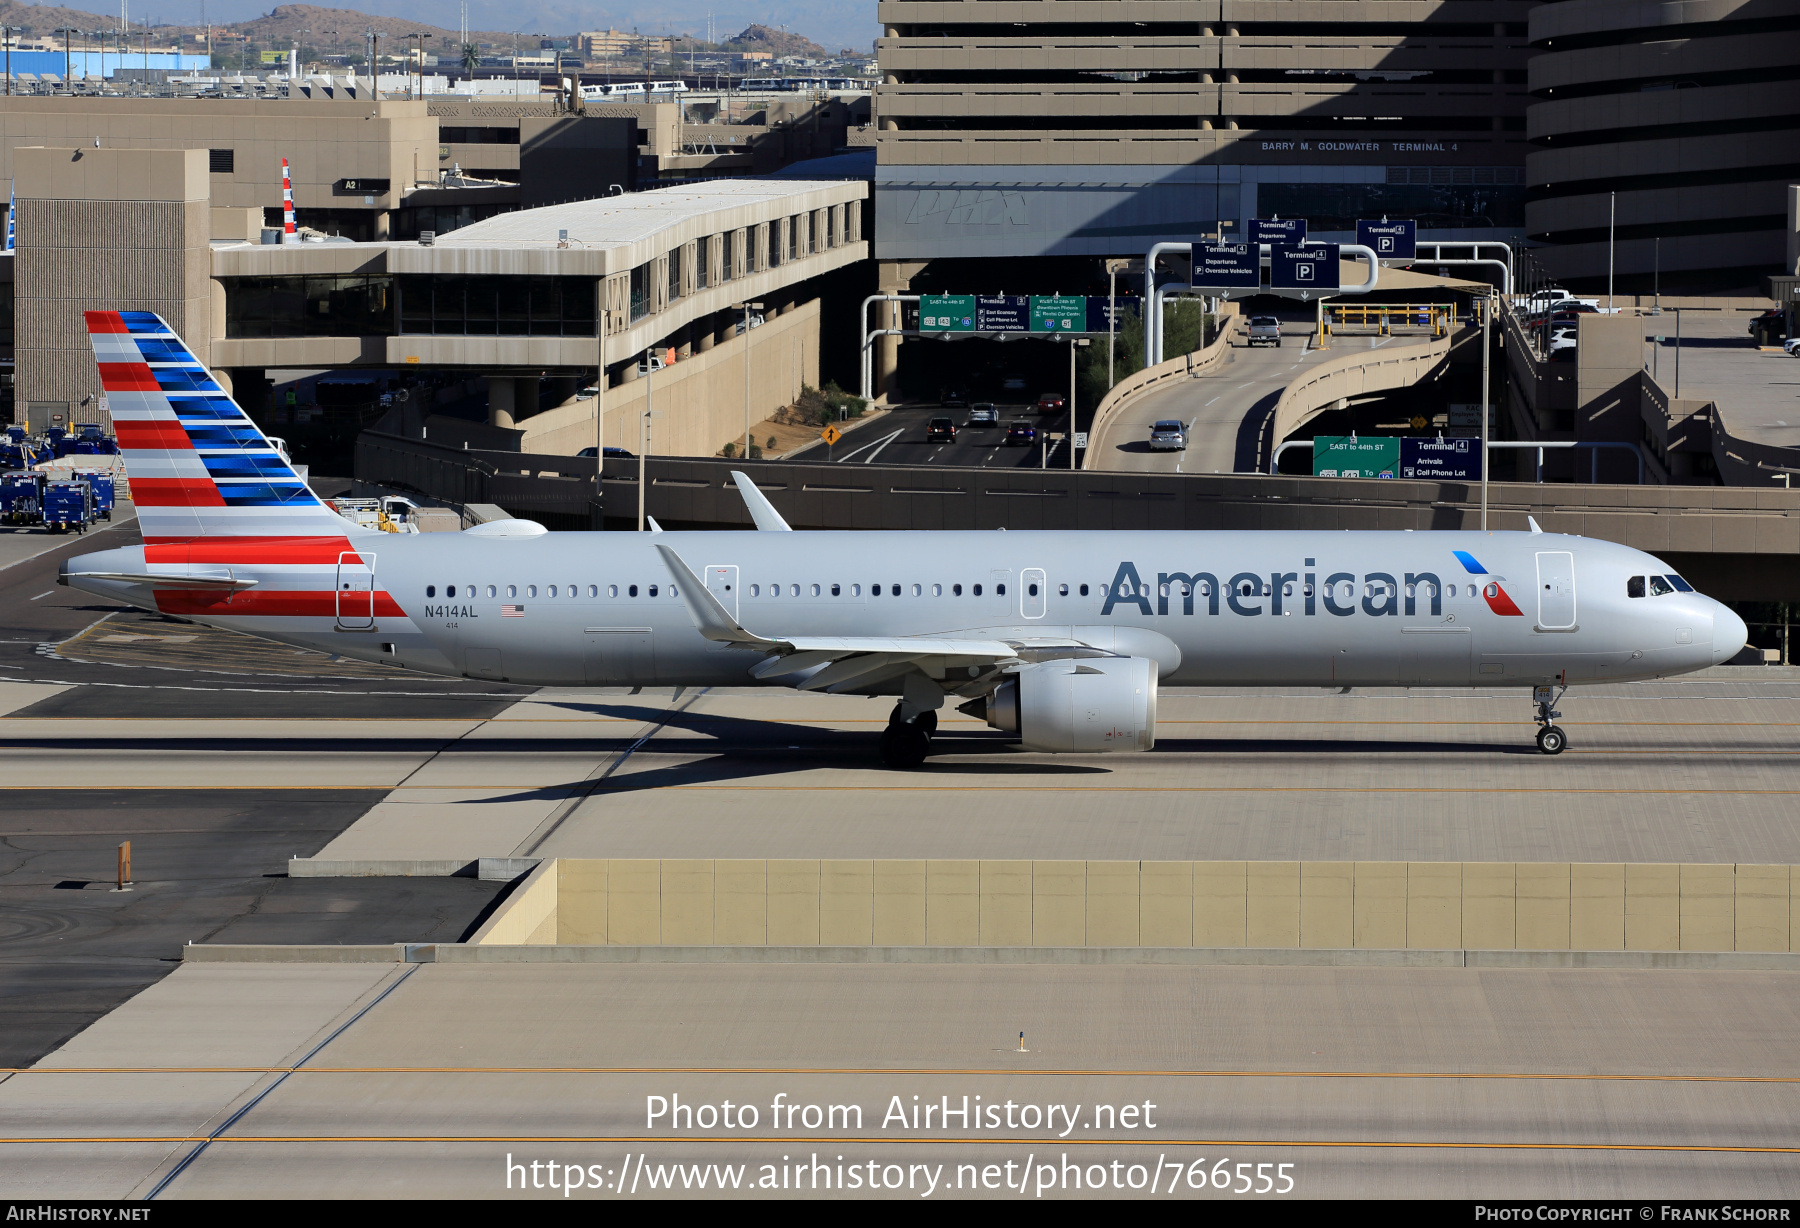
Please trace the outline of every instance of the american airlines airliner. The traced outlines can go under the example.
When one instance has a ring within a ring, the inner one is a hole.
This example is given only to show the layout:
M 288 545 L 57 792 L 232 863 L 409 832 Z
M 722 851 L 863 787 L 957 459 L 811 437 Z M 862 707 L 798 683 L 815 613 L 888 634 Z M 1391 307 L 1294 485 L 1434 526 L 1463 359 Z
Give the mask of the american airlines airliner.
M 1039 751 L 1081 753 L 1151 750 L 1159 687 L 1512 687 L 1531 691 L 1541 751 L 1557 755 L 1567 744 L 1555 706 L 1567 686 L 1657 678 L 1701 669 L 1733 657 L 1746 643 L 1745 623 L 1648 553 L 1600 540 L 1531 532 L 1131 531 L 792 531 L 748 476 L 734 473 L 757 532 L 552 533 L 525 519 L 491 522 L 457 533 L 391 535 L 351 524 L 319 499 L 173 331 L 154 313 L 93 311 L 86 318 L 136 504 L 144 545 L 75 556 L 62 565 L 62 583 L 155 611 L 280 642 L 435 674 L 553 686 L 765 686 L 896 698 L 880 751 L 891 767 L 918 767 L 929 753 L 939 710 L 948 702 Z

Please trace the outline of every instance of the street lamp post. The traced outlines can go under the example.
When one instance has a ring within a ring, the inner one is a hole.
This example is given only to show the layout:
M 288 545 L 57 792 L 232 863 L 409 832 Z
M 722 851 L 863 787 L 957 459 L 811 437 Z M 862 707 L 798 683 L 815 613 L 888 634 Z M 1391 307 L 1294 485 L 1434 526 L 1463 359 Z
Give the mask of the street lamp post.
M 1480 527 L 1484 532 L 1488 525 L 1489 491 L 1489 449 L 1490 341 L 1489 330 L 1495 302 L 1491 293 L 1480 300 L 1482 315 L 1482 388 L 1480 405 L 1481 453 L 1482 470 L 1481 487 Z
M 1071 471 L 1077 469 L 1076 456 L 1076 438 L 1078 423 L 1076 372 L 1076 351 L 1091 344 L 1087 338 L 1071 338 L 1069 349 L 1070 366 L 1069 387 L 1069 467 Z
M 751 440 L 750 435 L 750 399 L 751 373 L 749 336 L 750 330 L 750 312 L 763 310 L 763 304 L 746 301 L 733 305 L 734 309 L 740 309 L 743 313 L 744 382 L 744 434 L 743 459 L 750 459 Z
M 645 380 L 645 406 L 640 421 L 640 445 L 639 454 L 637 531 L 643 532 L 646 518 L 647 458 L 651 437 L 651 419 L 655 416 L 652 407 L 652 373 L 664 365 L 663 361 L 656 355 L 655 346 L 645 350 L 642 368 Z
M 63 82 L 66 91 L 69 87 L 69 80 L 71 72 L 71 61 L 70 38 L 75 31 L 67 27 L 57 28 L 54 32 L 63 35 L 65 42 L 65 70 Z

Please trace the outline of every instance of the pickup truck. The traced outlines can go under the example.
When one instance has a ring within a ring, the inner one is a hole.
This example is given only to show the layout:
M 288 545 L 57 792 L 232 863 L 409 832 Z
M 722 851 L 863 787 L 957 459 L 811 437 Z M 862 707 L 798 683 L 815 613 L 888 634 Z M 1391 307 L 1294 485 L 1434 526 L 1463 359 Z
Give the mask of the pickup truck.
M 1246 329 L 1246 345 L 1271 344 L 1279 348 L 1281 344 L 1280 322 L 1278 318 L 1273 316 L 1252 316 L 1248 318 Z

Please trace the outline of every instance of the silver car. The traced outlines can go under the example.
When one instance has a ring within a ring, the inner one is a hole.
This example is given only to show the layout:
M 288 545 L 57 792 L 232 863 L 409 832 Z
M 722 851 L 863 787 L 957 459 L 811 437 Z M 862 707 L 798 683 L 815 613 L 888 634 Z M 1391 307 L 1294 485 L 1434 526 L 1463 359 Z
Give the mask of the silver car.
M 1273 316 L 1253 316 L 1248 319 L 1246 330 L 1246 340 L 1248 345 L 1271 344 L 1279 348 L 1281 343 L 1280 320 Z
M 1149 448 L 1154 451 L 1185 450 L 1187 442 L 1186 429 L 1180 421 L 1167 420 L 1155 422 L 1152 426 L 1149 441 Z
M 967 425 L 971 427 L 997 427 L 1000 421 L 997 407 L 991 402 L 978 402 L 971 407 Z

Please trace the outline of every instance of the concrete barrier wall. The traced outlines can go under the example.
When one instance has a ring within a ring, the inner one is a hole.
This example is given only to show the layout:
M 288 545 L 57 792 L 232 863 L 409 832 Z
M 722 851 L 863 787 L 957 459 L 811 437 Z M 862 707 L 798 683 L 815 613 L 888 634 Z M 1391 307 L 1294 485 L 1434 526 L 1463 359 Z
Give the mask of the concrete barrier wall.
M 716 454 L 725 442 L 743 439 L 746 336 L 738 335 L 710 349 L 698 352 L 651 377 L 651 408 L 661 416 L 651 421 L 652 451 L 658 456 L 707 456 Z M 754 426 L 797 399 L 802 386 L 820 384 L 820 302 L 813 298 L 778 316 L 770 312 L 762 325 L 747 334 L 750 348 L 751 422 Z M 595 401 L 589 398 L 523 418 L 521 448 L 526 453 L 572 455 L 596 444 Z M 646 380 L 642 377 L 604 391 L 606 446 L 643 451 L 640 435 Z M 609 362 L 622 357 L 609 341 Z
M 654 946 L 1091 947 L 1126 948 L 1789 952 L 1800 950 L 1794 897 L 1800 877 L 1787 865 L 1379 862 L 1194 862 L 939 860 L 562 860 L 544 863 L 476 937 L 475 943 Z
M 1284 389 L 1271 417 L 1260 455 L 1269 456 L 1273 448 L 1317 413 L 1336 406 L 1341 399 L 1410 386 L 1431 375 L 1447 358 L 1456 337 L 1455 333 L 1420 343 L 1350 353 L 1321 362 Z
M 469 940 L 472 944 L 523 945 L 557 943 L 559 930 L 560 898 L 558 864 L 553 860 L 545 860 L 527 875 L 501 907 L 497 909 Z

